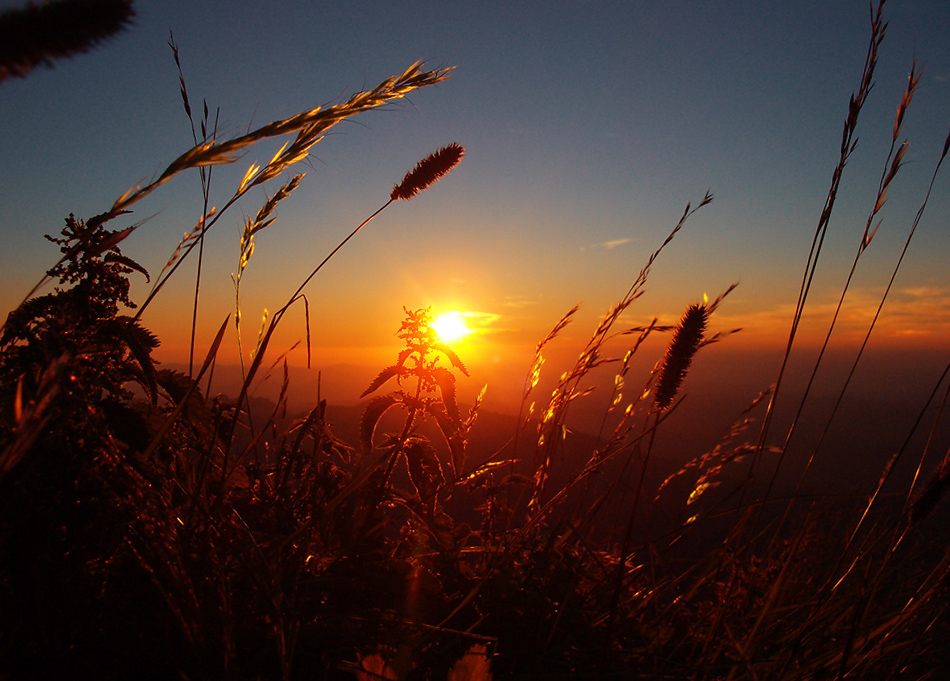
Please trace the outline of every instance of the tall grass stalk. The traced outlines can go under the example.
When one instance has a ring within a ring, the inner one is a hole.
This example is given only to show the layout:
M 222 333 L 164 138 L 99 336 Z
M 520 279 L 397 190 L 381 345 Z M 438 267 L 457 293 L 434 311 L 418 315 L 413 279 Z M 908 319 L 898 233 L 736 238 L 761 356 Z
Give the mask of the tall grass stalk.
M 855 135 L 860 114 L 872 89 L 880 45 L 883 41 L 887 26 L 883 18 L 884 1 L 880 0 L 876 9 L 871 5 L 871 33 L 863 70 L 858 89 L 851 97 L 843 129 L 838 161 L 833 171 L 829 190 L 817 224 L 806 261 L 800 290 L 792 320 L 781 366 L 766 411 L 756 446 L 756 450 L 748 470 L 749 488 L 758 471 L 774 412 L 774 405 L 780 394 L 791 353 L 805 308 L 824 242 L 846 164 L 856 145 Z M 751 490 L 744 493 L 747 498 Z
M 779 463 L 774 472 L 765 496 L 768 498 L 797 425 L 803 411 L 831 338 L 862 254 L 867 250 L 883 219 L 874 224 L 875 218 L 885 205 L 891 183 L 901 168 L 908 146 L 907 140 L 897 146 L 905 116 L 916 91 L 920 76 L 915 70 L 915 63 L 911 68 L 906 88 L 897 109 L 891 142 L 884 168 L 872 209 L 869 214 L 853 260 L 816 359 L 813 365 L 804 391 L 782 446 L 783 453 L 779 458 Z M 856 367 L 891 286 L 888 285 L 873 319 L 847 379 L 839 394 L 839 400 L 829 415 L 828 424 L 832 421 Z M 820 439 L 805 468 L 804 476 L 813 461 L 821 442 Z M 903 255 L 902 253 L 891 280 L 896 276 Z M 904 252 L 915 230 L 912 228 Z

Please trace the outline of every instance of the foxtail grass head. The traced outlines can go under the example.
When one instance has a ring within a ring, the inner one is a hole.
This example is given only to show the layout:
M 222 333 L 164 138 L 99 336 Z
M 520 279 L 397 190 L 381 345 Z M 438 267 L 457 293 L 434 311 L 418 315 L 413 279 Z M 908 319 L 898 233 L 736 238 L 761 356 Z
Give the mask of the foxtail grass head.
M 675 330 L 662 364 L 656 386 L 655 399 L 655 406 L 660 410 L 666 409 L 671 405 L 688 370 L 694 355 L 703 342 L 707 322 L 710 311 L 706 304 L 694 304 L 689 306 Z
M 451 171 L 461 160 L 465 152 L 464 147 L 457 143 L 451 143 L 426 157 L 407 173 L 403 180 L 393 188 L 390 197 L 393 201 L 402 199 L 408 200 L 429 187 Z

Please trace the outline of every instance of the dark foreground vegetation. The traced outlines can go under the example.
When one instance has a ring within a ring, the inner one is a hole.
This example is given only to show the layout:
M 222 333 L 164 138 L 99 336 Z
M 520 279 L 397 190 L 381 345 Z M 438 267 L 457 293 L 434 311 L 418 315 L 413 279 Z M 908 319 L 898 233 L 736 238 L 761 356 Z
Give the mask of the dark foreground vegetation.
M 126 192 L 106 213 L 84 221 L 70 216 L 55 243 L 63 257 L 46 275 L 53 292 L 33 292 L 6 320 L 0 336 L 0 678 L 371 679 L 605 678 L 680 679 L 939 679 L 950 661 L 949 566 L 942 500 L 950 480 L 950 455 L 938 450 L 948 387 L 944 371 L 902 446 L 858 494 L 805 494 L 802 482 L 830 451 L 819 442 L 804 462 L 786 457 L 794 429 L 779 436 L 773 420 L 788 365 L 720 442 L 659 485 L 652 483 L 655 441 L 677 435 L 669 426 L 694 356 L 721 336 L 709 331 L 724 297 L 689 305 L 677 326 L 624 326 L 624 313 L 636 301 L 665 246 L 711 196 L 689 207 L 546 399 L 534 405 L 546 349 L 574 316 L 571 309 L 540 342 L 526 377 L 522 409 L 500 448 L 474 451 L 480 405 L 459 405 L 455 382 L 467 373 L 464 361 L 434 333 L 427 310 L 409 309 L 398 335 L 405 347 L 366 389 L 367 400 L 354 441 L 338 440 L 322 400 L 298 417 L 286 414 L 287 381 L 272 409 L 248 399 L 248 390 L 278 358 L 267 355 L 272 334 L 288 310 L 307 306 L 303 292 L 322 262 L 269 321 L 252 350 L 236 400 L 213 395 L 213 367 L 231 320 L 185 373 L 163 369 L 152 356 L 160 341 L 142 324 L 141 313 L 189 255 L 200 258 L 205 234 L 250 188 L 276 180 L 342 119 L 387 103 L 449 75 L 417 65 L 342 104 L 299 114 L 234 139 L 218 140 L 207 112 L 195 124 L 195 145 L 153 181 Z M 140 308 L 129 297 L 130 279 L 151 274 L 120 251 L 137 226 L 113 228 L 138 200 L 186 169 L 224 164 L 258 141 L 286 134 L 292 138 L 268 164 L 251 168 L 221 211 L 207 210 L 158 276 Z M 860 114 L 869 92 L 885 25 L 877 9 L 864 73 L 848 108 L 839 159 L 805 271 L 787 345 L 790 354 Z M 462 160 L 464 148 L 452 143 L 421 162 L 392 191 L 382 209 L 423 192 Z M 614 377 L 599 436 L 580 436 L 566 428 L 571 406 L 586 398 L 595 368 Z M 899 132 L 918 83 L 913 70 L 899 104 L 892 149 L 854 263 L 873 242 L 875 220 L 906 151 Z M 252 259 L 254 239 L 273 222 L 274 209 L 300 185 L 294 175 L 245 224 L 235 285 Z M 669 333 L 668 349 L 649 376 L 634 375 L 630 366 L 648 337 Z M 949 149 L 939 151 L 934 177 Z

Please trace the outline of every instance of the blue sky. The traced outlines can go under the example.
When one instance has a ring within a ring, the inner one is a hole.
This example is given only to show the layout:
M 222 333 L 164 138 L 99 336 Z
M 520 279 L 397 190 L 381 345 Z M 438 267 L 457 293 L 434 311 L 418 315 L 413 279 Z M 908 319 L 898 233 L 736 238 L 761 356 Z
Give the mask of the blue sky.
M 246 320 L 279 307 L 316 262 L 388 197 L 389 190 L 417 160 L 450 141 L 464 143 L 468 156 L 448 178 L 415 200 L 392 206 L 340 253 L 308 289 L 317 343 L 334 362 L 334 348 L 390 345 L 405 307 L 447 307 L 484 313 L 495 344 L 516 343 L 526 352 L 573 303 L 584 302 L 580 337 L 625 290 L 684 209 L 710 189 L 715 196 L 660 259 L 633 316 L 673 321 L 688 303 L 742 282 L 718 313 L 722 327 L 745 326 L 745 343 L 785 334 L 808 248 L 834 167 L 849 95 L 858 85 L 869 36 L 869 8 L 864 1 L 584 2 L 428 2 L 265 3 L 138 0 L 135 25 L 94 52 L 0 85 L 2 237 L 0 309 L 10 310 L 57 256 L 42 234 L 58 232 L 68 212 L 86 218 L 104 211 L 132 184 L 155 175 L 190 145 L 191 133 L 178 93 L 178 76 L 167 42 L 173 30 L 194 109 L 205 99 L 227 136 L 320 104 L 335 103 L 424 58 L 431 66 L 457 66 L 448 82 L 411 95 L 408 102 L 344 123 L 316 147 L 301 188 L 280 207 L 278 222 L 261 235 L 243 287 Z M 896 108 L 914 57 L 925 70 L 902 135 L 911 141 L 908 161 L 891 191 L 881 230 L 855 281 L 854 317 L 875 304 L 920 202 L 950 123 L 950 4 L 941 1 L 891 0 L 884 12 L 889 23 L 875 86 L 859 128 L 859 146 L 847 168 L 815 293 L 816 310 L 824 310 L 840 290 L 883 170 Z M 895 293 L 891 321 L 911 331 L 925 326 L 943 334 L 950 305 L 948 195 L 946 177 L 939 180 Z M 132 219 L 150 218 L 123 250 L 156 273 L 201 213 L 197 173 L 176 179 L 139 205 Z M 249 196 L 210 238 L 202 301 L 203 334 L 207 338 L 231 309 L 242 216 L 254 213 L 276 186 Z M 191 274 L 184 275 L 145 317 L 166 340 L 167 353 L 179 352 Z M 265 146 L 215 174 L 212 202 L 221 205 L 251 162 L 266 161 L 277 145 Z

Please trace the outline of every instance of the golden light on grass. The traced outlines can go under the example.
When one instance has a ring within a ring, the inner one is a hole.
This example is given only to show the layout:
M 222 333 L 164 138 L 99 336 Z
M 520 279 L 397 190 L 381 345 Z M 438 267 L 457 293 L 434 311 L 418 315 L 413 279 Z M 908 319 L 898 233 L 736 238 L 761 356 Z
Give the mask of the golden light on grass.
M 473 333 L 474 329 L 470 328 L 465 320 L 466 314 L 456 310 L 452 310 L 440 313 L 435 317 L 431 325 L 438 335 L 441 341 L 451 344 L 460 340 Z

